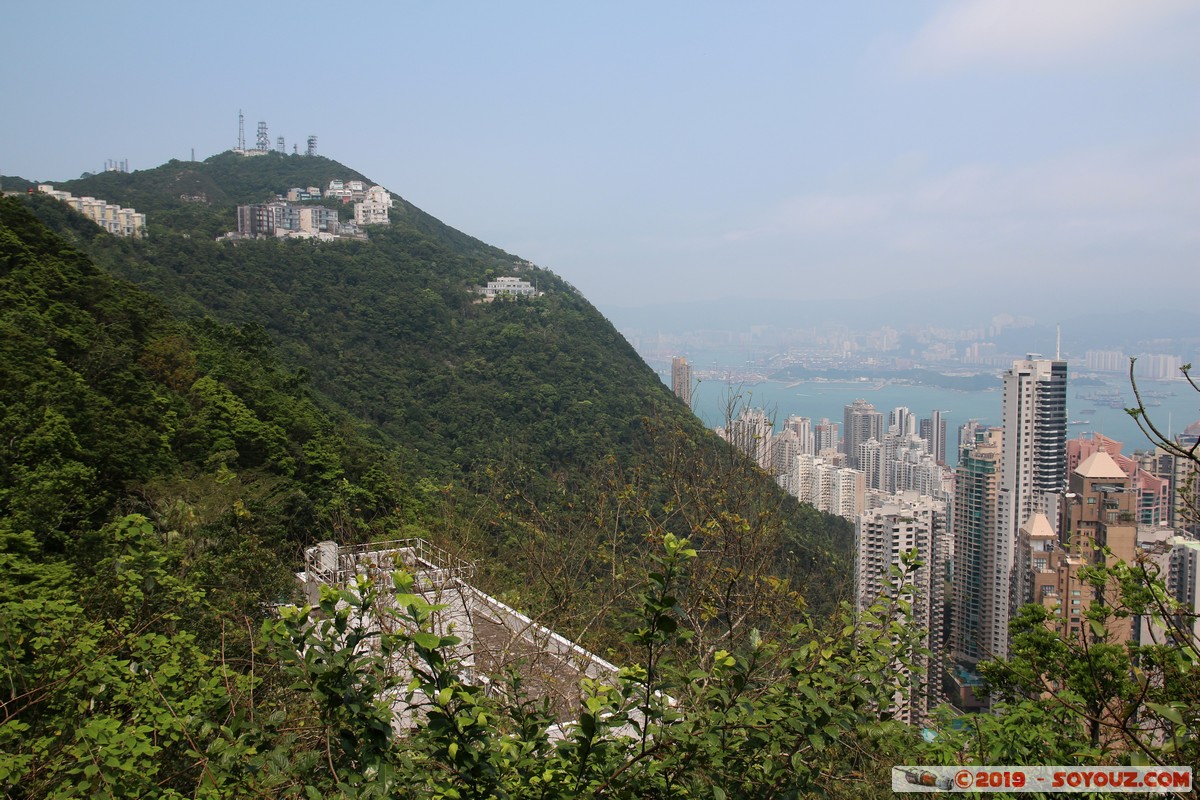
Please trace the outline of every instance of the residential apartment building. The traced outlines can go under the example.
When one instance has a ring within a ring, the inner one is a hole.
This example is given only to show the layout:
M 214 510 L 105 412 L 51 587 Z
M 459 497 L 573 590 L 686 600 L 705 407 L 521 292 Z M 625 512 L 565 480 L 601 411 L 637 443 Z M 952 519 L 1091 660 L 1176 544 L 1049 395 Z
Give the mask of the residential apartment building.
M 686 358 L 680 356 L 672 357 L 671 376 L 671 384 L 673 393 L 683 401 L 687 406 L 691 407 L 693 386 L 692 369 Z
M 68 205 L 111 234 L 127 238 L 143 238 L 146 234 L 146 215 L 131 208 L 127 208 L 88 196 L 76 197 L 69 192 L 56 190 L 49 184 L 38 184 L 38 191 Z
M 527 281 L 511 276 L 502 276 L 490 281 L 483 291 L 486 298 L 490 300 L 500 297 L 530 297 L 536 294 L 536 287 Z
M 363 199 L 354 205 L 354 219 L 356 224 L 360 226 L 389 224 L 389 212 L 394 202 L 389 192 L 381 186 L 373 186 L 367 190 Z
M 941 410 L 933 410 L 929 418 L 920 419 L 918 430 L 919 436 L 927 442 L 929 452 L 938 464 L 946 465 L 946 420 Z
M 998 500 L 1004 431 L 998 427 L 976 430 L 974 440 L 963 445 L 955 475 L 951 525 L 954 558 L 951 637 L 951 656 L 958 668 L 953 676 L 955 703 L 963 707 L 974 707 L 978 705 L 972 689 L 980 682 L 974 672 L 977 663 L 993 656 L 1000 640 L 1007 641 L 1007 614 L 998 620 L 995 610 L 995 598 L 1009 581 L 1009 569 L 1000 559 L 995 540 L 998 530 Z
M 780 477 L 780 483 L 799 500 L 809 504 L 823 512 L 834 514 L 853 521 L 865 510 L 867 491 L 864 474 L 860 471 L 840 466 L 821 456 L 802 454 L 796 457 L 789 478 Z
M 927 652 L 914 656 L 914 667 L 902 671 L 904 684 L 896 691 L 893 716 L 913 724 L 920 724 L 941 698 L 944 655 L 942 644 L 943 614 L 943 589 L 949 549 L 945 503 L 909 491 L 894 495 L 883 506 L 861 513 L 856 520 L 855 555 L 855 583 L 856 607 L 860 613 L 882 598 L 899 599 L 909 605 L 908 613 L 898 612 L 901 622 L 919 635 L 918 649 Z M 908 574 L 908 591 L 899 592 L 891 569 L 901 566 L 905 554 L 914 554 L 920 565 Z
M 870 439 L 882 440 L 885 432 L 885 419 L 882 413 L 877 411 L 872 404 L 862 399 L 857 399 L 851 404 L 844 407 L 843 442 L 843 452 L 847 455 L 849 466 L 856 469 L 861 467 L 858 461 L 859 446 Z
M 1003 440 L 998 501 L 997 530 L 992 540 L 996 559 L 989 603 L 992 607 L 991 653 L 998 657 L 1006 657 L 1008 652 L 1008 621 L 1020 604 L 1020 595 L 1013 591 L 1016 543 L 1019 530 L 1035 513 L 1044 513 L 1051 520 L 1058 521 L 1059 503 L 1066 482 L 1067 366 L 1066 361 L 1030 356 L 1017 362 L 1004 374 L 1002 402 Z
M 727 428 L 717 430 L 728 442 L 751 458 L 763 470 L 771 472 L 774 466 L 774 439 L 773 424 L 763 408 L 743 408 L 740 412 L 738 418 L 730 421 Z

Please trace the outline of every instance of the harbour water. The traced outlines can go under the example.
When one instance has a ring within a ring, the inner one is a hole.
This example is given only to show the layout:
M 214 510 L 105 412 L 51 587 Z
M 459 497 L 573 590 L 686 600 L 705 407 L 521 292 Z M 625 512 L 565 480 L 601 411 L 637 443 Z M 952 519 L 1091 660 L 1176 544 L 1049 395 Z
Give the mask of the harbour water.
M 1001 425 L 1001 393 L 999 377 L 995 388 L 984 391 L 960 391 L 927 386 L 867 380 L 850 382 L 817 381 L 789 382 L 768 381 L 741 385 L 701 381 L 693 393 L 693 409 L 709 428 L 724 425 L 728 407 L 763 407 L 774 418 L 777 430 L 789 415 L 807 416 L 816 423 L 823 417 L 841 424 L 845 406 L 860 398 L 872 403 L 885 417 L 894 407 L 907 407 L 918 419 L 928 417 L 932 410 L 941 409 L 947 422 L 947 459 L 951 465 L 957 462 L 957 428 L 973 418 L 987 425 Z M 1150 444 L 1124 409 L 1135 404 L 1130 384 L 1115 378 L 1103 384 L 1068 385 L 1069 439 L 1091 430 L 1122 442 L 1126 453 L 1149 448 Z M 1138 381 L 1150 418 L 1162 430 L 1177 433 L 1200 418 L 1200 396 L 1183 380 L 1165 381 Z

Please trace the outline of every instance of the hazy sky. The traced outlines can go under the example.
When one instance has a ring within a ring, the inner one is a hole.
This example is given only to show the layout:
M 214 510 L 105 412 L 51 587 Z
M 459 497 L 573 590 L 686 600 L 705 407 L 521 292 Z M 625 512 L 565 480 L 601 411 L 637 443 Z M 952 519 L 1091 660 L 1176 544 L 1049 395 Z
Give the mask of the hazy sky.
M 202 158 L 236 145 L 238 108 L 244 109 L 251 144 L 258 119 L 291 144 L 316 133 L 320 152 L 358 169 L 453 226 L 556 271 L 583 290 L 600 308 L 733 297 L 853 311 L 855 297 L 877 305 L 935 302 L 978 305 L 981 318 L 1036 290 L 1039 308 L 1077 303 L 1116 308 L 1164 295 L 1177 307 L 1193 307 L 1200 284 L 1200 0 L 1006 0 L 744 3 L 663 2 L 183 3 L 6 3 L 0 172 L 44 180 L 71 178 L 118 158 L 145 169 L 171 158 Z

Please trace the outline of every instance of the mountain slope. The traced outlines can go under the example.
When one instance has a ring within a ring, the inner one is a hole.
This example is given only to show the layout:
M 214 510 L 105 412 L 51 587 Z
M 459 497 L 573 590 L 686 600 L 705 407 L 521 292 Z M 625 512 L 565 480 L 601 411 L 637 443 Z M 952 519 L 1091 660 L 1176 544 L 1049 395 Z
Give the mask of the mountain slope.
M 711 541 L 715 552 L 745 552 L 727 544 L 752 532 L 757 570 L 788 576 L 814 603 L 825 607 L 845 584 L 849 529 L 843 521 L 802 508 L 706 430 L 664 386 L 617 332 L 576 290 L 554 275 L 443 225 L 404 201 L 398 201 L 391 226 L 372 228 L 369 242 L 215 242 L 211 235 L 232 226 L 234 202 L 264 200 L 292 186 L 324 185 L 330 177 L 355 178 L 360 174 L 327 159 L 272 155 L 246 159 L 226 153 L 200 163 L 174 162 L 143 173 L 110 173 L 60 186 L 135 207 L 149 215 L 152 237 L 139 243 L 99 234 L 44 197 L 30 200 L 42 216 L 113 273 L 136 282 L 184 315 L 211 315 L 225 323 L 261 325 L 292 369 L 303 369 L 312 387 L 355 418 L 402 465 L 410 481 L 424 478 L 453 492 L 472 520 L 454 534 L 473 554 L 490 553 L 509 565 L 500 581 L 532 605 L 580 610 L 586 599 L 564 597 L 562 583 L 607 586 L 622 572 L 611 563 L 642 549 L 655 530 L 670 529 Z M 543 296 L 522 301 L 482 303 L 476 289 L 498 275 L 516 275 L 536 283 Z M 534 567 L 553 574 L 538 591 L 518 577 Z M 178 195 L 204 191 L 209 203 L 184 203 Z M 611 516 L 620 521 L 606 534 L 598 521 Z M 602 558 L 600 541 L 617 544 Z M 547 553 L 555 553 L 553 570 L 546 567 Z

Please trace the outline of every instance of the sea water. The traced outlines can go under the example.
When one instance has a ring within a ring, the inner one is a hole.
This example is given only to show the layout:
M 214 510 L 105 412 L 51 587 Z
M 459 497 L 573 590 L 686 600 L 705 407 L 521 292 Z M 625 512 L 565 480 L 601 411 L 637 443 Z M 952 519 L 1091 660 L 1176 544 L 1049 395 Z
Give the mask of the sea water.
M 886 417 L 896 407 L 907 407 L 918 419 L 929 418 L 931 410 L 941 410 L 946 421 L 947 459 L 951 466 L 957 462 L 958 427 L 972 419 L 989 426 L 1001 426 L 1001 380 L 997 377 L 996 388 L 983 391 L 965 391 L 877 380 L 847 381 L 765 381 L 753 384 L 734 384 L 703 380 L 693 389 L 693 410 L 709 428 L 725 425 L 728 409 L 763 408 L 773 417 L 777 431 L 789 415 L 810 417 L 815 425 L 824 417 L 841 425 L 844 407 L 857 399 L 865 399 Z M 1096 432 L 1124 443 L 1123 453 L 1151 448 L 1149 441 L 1124 408 L 1134 406 L 1134 395 L 1127 380 L 1113 379 L 1100 384 L 1068 385 L 1068 438 L 1075 438 L 1081 433 Z M 1182 380 L 1164 381 L 1138 381 L 1150 420 L 1164 433 L 1176 434 L 1200 418 L 1200 395 Z

